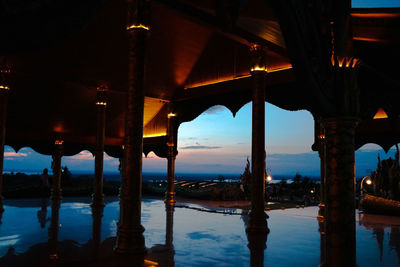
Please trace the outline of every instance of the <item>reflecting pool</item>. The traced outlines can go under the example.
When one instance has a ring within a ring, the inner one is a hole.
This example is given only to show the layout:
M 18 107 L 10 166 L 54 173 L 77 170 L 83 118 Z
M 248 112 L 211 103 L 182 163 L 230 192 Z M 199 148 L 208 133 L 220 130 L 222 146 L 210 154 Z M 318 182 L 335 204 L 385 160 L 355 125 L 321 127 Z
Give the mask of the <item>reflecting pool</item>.
M 144 234 L 148 253 L 142 258 L 135 256 L 127 258 L 116 255 L 113 251 L 119 214 L 119 202 L 117 197 L 107 198 L 105 209 L 92 209 L 89 198 L 64 198 L 61 203 L 53 203 L 45 199 L 5 200 L 5 210 L 2 214 L 0 228 L 0 266 L 134 266 L 143 264 L 145 266 L 250 266 L 250 248 L 255 249 L 249 242 L 246 235 L 247 212 L 239 209 L 217 209 L 215 213 L 204 207 L 192 204 L 178 203 L 175 209 L 167 208 L 161 199 L 144 198 L 142 205 L 142 223 L 146 230 Z M 273 210 L 268 212 L 269 217 L 268 222 L 270 232 L 267 237 L 266 247 L 255 248 L 263 255 L 258 255 L 264 262 L 264 266 L 318 266 L 321 260 L 320 245 L 321 236 L 318 230 L 317 207 L 309 207 L 302 209 Z M 399 266 L 400 244 L 400 218 L 357 214 L 357 265 L 362 266 Z M 251 257 L 257 257 L 257 252 Z

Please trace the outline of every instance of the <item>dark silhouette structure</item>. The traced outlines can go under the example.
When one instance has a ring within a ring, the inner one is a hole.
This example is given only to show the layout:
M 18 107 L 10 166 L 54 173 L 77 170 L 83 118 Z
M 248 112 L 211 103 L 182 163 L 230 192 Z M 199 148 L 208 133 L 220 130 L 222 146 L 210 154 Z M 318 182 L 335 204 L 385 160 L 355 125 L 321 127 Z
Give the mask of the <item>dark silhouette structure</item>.
M 4 143 L 17 150 L 27 145 L 40 153 L 53 156 L 53 181 L 52 198 L 57 203 L 61 198 L 61 156 L 76 154 L 85 149 L 96 155 L 95 166 L 96 174 L 93 204 L 102 206 L 102 152 L 121 159 L 122 171 L 121 208 L 116 249 L 118 253 L 144 253 L 145 247 L 141 222 L 141 179 L 142 153 L 147 154 L 151 151 L 168 160 L 168 186 L 166 205 L 175 203 L 173 181 L 179 123 L 191 120 L 213 105 L 224 105 L 234 114 L 249 101 L 253 102 L 252 127 L 252 204 L 247 231 L 249 235 L 267 235 L 267 217 L 264 210 L 265 135 L 264 101 L 287 110 L 307 109 L 314 115 L 316 139 L 313 148 L 321 157 L 322 202 L 320 215 L 326 234 L 326 265 L 331 266 L 356 266 L 354 178 L 354 151 L 365 143 L 372 142 L 379 144 L 386 150 L 399 141 L 400 109 L 397 103 L 400 82 L 396 63 L 399 59 L 400 9 L 352 9 L 350 0 L 321 1 L 263 0 L 234 1 L 110 0 L 73 2 L 64 0 L 53 2 L 36 0 L 29 4 L 24 1 L 0 1 L 0 31 L 4 37 L 0 45 L 0 194 L 1 190 Z

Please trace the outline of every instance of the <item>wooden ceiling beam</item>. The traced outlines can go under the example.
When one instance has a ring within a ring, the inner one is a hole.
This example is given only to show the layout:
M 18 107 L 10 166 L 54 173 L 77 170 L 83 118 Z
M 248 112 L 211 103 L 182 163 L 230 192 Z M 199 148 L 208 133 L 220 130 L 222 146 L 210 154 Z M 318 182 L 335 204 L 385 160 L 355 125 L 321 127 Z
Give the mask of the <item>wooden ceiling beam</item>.
M 261 45 L 265 46 L 269 49 L 277 53 L 282 55 L 286 55 L 286 49 L 269 41 L 251 33 L 242 28 L 235 26 L 231 29 L 229 31 L 221 25 L 217 17 L 210 14 L 202 10 L 187 4 L 179 1 L 169 0 L 157 0 L 157 1 L 174 10 L 178 12 L 182 15 L 195 22 L 205 26 L 217 32 L 226 36 L 231 39 L 247 46 L 250 46 L 251 43 L 257 43 Z

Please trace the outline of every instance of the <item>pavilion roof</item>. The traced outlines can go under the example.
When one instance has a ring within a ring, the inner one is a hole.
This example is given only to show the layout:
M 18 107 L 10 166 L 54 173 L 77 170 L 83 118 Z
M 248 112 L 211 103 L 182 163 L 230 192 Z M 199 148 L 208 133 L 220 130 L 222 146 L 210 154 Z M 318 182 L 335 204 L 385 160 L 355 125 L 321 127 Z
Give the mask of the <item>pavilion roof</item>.
M 11 67 L 7 130 L 7 144 L 17 149 L 28 145 L 40 153 L 51 154 L 54 140 L 61 137 L 65 142 L 65 154 L 70 155 L 78 153 L 84 149 L 94 151 L 96 124 L 96 88 L 100 82 L 108 85 L 107 95 L 106 150 L 112 156 L 120 156 L 124 133 L 124 111 L 126 106 L 128 66 L 126 24 L 126 8 L 124 0 L 82 1 L 60 1 L 52 6 L 45 1 L 35 0 L 32 5 L 25 6 L 16 4 L 0 11 L 0 32 L 5 33 L 7 38 L 0 45 L 0 55 L 7 56 L 7 62 Z M 165 140 L 169 103 L 173 101 L 179 122 L 191 120 L 211 106 L 218 104 L 225 105 L 234 113 L 251 100 L 251 88 L 249 42 L 257 42 L 265 45 L 268 60 L 267 101 L 289 110 L 309 109 L 312 113 L 313 99 L 303 84 L 298 82 L 287 54 L 285 42 L 274 11 L 266 1 L 254 0 L 244 1 L 242 5 L 228 9 L 224 6 L 214 6 L 215 1 L 186 0 L 180 1 L 157 0 L 152 2 L 152 10 L 146 57 L 145 81 L 144 152 L 155 151 L 158 156 L 165 156 Z M 356 42 L 357 53 L 368 60 L 371 68 L 378 66 L 382 77 L 387 77 L 386 87 L 393 91 L 397 89 L 396 70 L 381 66 L 387 59 L 369 54 L 379 49 L 379 53 L 399 59 L 399 53 L 396 48 L 399 41 L 399 9 L 379 10 L 379 17 L 366 10 L 353 11 L 354 29 L 353 38 Z M 374 70 L 367 69 L 364 73 L 367 88 L 377 80 Z M 367 93 L 365 102 L 371 101 L 371 93 Z M 372 101 L 374 109 L 383 103 Z M 8 2 L 3 0 L 0 4 L 6 6 Z

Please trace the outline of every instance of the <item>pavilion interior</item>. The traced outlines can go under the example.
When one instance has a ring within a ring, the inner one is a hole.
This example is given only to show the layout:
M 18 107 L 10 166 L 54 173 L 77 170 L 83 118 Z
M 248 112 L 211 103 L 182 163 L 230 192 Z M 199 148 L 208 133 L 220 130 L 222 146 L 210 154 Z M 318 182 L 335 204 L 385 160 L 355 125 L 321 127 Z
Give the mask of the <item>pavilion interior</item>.
M 360 121 L 355 129 L 355 149 L 372 142 L 387 150 L 400 141 L 400 108 L 398 104 L 400 84 L 398 63 L 400 59 L 400 9 L 351 9 L 346 27 L 340 27 L 340 16 L 332 19 L 333 30 L 313 27 L 330 24 L 326 19 L 311 11 L 318 4 L 306 6 L 302 1 L 254 0 L 238 1 L 183 0 L 155 0 L 147 2 L 151 10 L 145 25 L 133 25 L 148 28 L 144 58 L 144 90 L 143 153 L 152 152 L 161 157 L 168 156 L 168 118 L 172 113 L 178 124 L 192 120 L 211 106 L 224 105 L 235 114 L 245 104 L 251 101 L 254 82 L 251 70 L 252 63 L 250 51 L 254 44 L 260 45 L 266 56 L 265 100 L 281 108 L 292 111 L 304 109 L 310 111 L 318 123 L 321 118 L 339 117 L 352 112 L 345 109 L 353 99 L 338 89 L 340 79 L 347 75 L 345 68 L 357 68 L 357 91 L 357 115 Z M 121 158 L 124 144 L 128 99 L 129 45 L 127 31 L 127 2 L 122 0 L 59 1 L 55 3 L 43 0 L 12 2 L 0 0 L 0 32 L 4 37 L 0 43 L 1 86 L 8 89 L 7 119 L 5 143 L 16 150 L 28 146 L 40 153 L 50 155 L 54 153 L 54 142 L 61 139 L 64 143 L 63 155 L 74 155 L 84 150 L 95 152 L 96 136 L 96 104 L 99 100 L 97 87 L 107 88 L 102 98 L 106 103 L 105 152 L 114 157 Z M 324 44 L 336 43 L 340 45 L 340 37 L 349 36 L 352 57 L 342 61 L 327 50 Z M 318 150 L 319 129 L 317 125 L 313 149 Z M 326 35 L 317 35 L 319 30 Z

